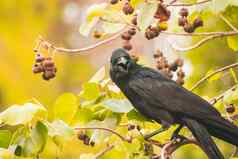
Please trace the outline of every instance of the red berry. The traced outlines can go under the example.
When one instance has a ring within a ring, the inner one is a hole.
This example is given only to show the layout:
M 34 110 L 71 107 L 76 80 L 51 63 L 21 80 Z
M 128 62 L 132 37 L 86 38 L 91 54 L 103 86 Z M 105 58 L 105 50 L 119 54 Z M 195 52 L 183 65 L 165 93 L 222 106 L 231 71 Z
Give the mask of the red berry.
M 178 25 L 181 26 L 186 26 L 184 25 L 188 23 L 188 22 L 186 17 L 180 17 L 178 20 Z

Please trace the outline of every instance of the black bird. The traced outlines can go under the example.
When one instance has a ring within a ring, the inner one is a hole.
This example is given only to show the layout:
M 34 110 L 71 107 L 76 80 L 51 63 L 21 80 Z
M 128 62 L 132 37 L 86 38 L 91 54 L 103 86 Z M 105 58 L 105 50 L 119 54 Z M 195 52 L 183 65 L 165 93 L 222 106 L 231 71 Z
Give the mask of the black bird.
M 145 136 L 145 138 L 149 138 L 159 133 L 168 129 L 172 124 L 178 124 L 179 126 L 175 131 L 172 137 L 177 137 L 181 128 L 185 126 L 191 131 L 193 135 L 199 143 L 201 147 L 210 159 L 225 159 L 216 145 L 211 136 L 216 137 L 234 145 L 238 146 L 238 127 L 222 117 L 220 113 L 208 102 L 190 91 L 182 87 L 172 80 L 169 79 L 156 70 L 136 64 L 136 62 L 130 58 L 129 54 L 123 49 L 117 49 L 112 54 L 111 61 L 110 76 L 112 80 L 121 90 L 139 112 L 148 118 L 161 124 L 162 128 L 150 134 Z

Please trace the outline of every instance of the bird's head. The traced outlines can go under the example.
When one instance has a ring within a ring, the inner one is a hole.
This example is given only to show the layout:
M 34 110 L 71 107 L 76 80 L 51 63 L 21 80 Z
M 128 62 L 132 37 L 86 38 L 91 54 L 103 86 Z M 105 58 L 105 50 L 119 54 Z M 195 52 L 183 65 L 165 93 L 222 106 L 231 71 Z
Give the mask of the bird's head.
M 129 74 L 131 69 L 132 69 L 135 64 L 134 60 L 132 60 L 129 54 L 124 49 L 120 48 L 113 51 L 110 62 L 111 62 L 110 73 L 111 77 L 113 81 L 115 80 L 119 80 L 125 77 Z

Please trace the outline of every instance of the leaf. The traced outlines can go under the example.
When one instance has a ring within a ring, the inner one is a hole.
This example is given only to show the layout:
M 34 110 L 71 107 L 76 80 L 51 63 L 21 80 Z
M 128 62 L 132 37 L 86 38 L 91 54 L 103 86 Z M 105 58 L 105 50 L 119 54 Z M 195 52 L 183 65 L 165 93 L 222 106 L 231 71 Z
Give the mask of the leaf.
M 102 102 L 102 106 L 109 109 L 114 112 L 121 113 L 126 113 L 132 110 L 133 108 L 133 107 L 130 102 L 126 99 L 109 99 L 107 100 L 106 100 Z
M 106 118 L 105 120 L 101 121 L 96 120 L 92 121 L 85 126 L 87 127 L 98 127 L 105 128 L 114 129 L 116 128 L 117 120 L 116 118 Z M 96 143 L 100 143 L 105 139 L 111 135 L 112 134 L 104 131 L 97 130 L 93 130 L 93 132 L 91 136 L 90 140 L 96 142 Z
M 0 159 L 13 159 L 14 157 L 14 155 L 7 149 L 0 148 Z
M 82 154 L 80 155 L 80 159 L 96 159 L 96 156 L 93 154 L 89 153 L 87 154 Z
M 70 93 L 64 93 L 64 94 L 58 97 L 54 105 L 54 111 L 55 117 L 56 119 L 60 119 L 68 123 L 70 123 L 72 120 L 77 111 L 78 107 L 78 100 L 76 96 L 74 94 Z
M 48 129 L 42 122 L 38 121 L 35 127 L 32 129 L 31 136 L 33 143 L 36 145 L 37 149 L 37 153 L 39 153 L 43 151 L 47 141 L 48 135 Z
M 85 22 L 81 24 L 79 30 L 80 34 L 86 37 L 89 35 L 92 29 L 97 23 L 98 20 L 96 19 L 92 20 L 94 21 L 89 22 Z
M 134 109 L 132 110 L 128 113 L 127 114 L 128 120 L 145 121 L 149 120 L 144 117 L 144 116 Z
M 235 51 L 238 51 L 238 36 L 230 36 L 228 37 L 227 38 L 227 42 L 229 47 Z
M 144 32 L 145 32 L 146 28 L 150 25 L 151 25 L 152 22 L 154 18 L 154 16 L 157 10 L 158 6 L 158 2 L 153 2 L 155 3 L 144 3 L 142 7 L 142 8 L 139 9 L 138 20 L 138 25 L 140 29 Z
M 104 33 L 113 34 L 111 33 L 116 33 L 123 29 L 126 25 L 126 24 L 115 23 L 109 22 L 104 22 L 103 21 L 102 26 Z
M 95 100 L 101 96 L 100 90 L 99 89 L 99 85 L 96 83 L 86 83 L 83 85 L 83 89 L 81 93 L 80 92 L 80 96 L 86 100 Z
M 144 0 L 130 0 L 130 3 L 133 8 L 135 8 L 140 4 L 144 2 Z
M 98 17 L 100 17 L 104 15 L 106 10 L 105 10 L 108 5 L 107 3 L 101 3 L 99 4 L 94 4 L 90 6 L 87 10 L 87 14 L 86 12 L 87 18 L 87 22 L 89 22 L 94 21 L 92 20 Z
M 94 115 L 94 112 L 91 110 L 85 107 L 81 108 L 77 111 L 77 112 L 74 119 L 74 122 L 79 123 L 86 123 L 93 119 Z
M 96 73 L 89 81 L 91 83 L 96 83 L 100 82 L 105 78 L 106 74 L 106 69 L 105 65 L 99 69 Z
M 0 130 L 0 147 L 3 148 L 8 148 L 9 144 L 11 140 L 11 135 L 12 135 L 10 131 L 8 130 Z
M 47 125 L 49 132 L 49 136 L 52 137 L 58 136 L 59 137 L 63 138 L 64 140 L 68 140 L 72 138 L 74 134 L 74 130 L 65 123 L 64 121 L 60 120 L 56 120 L 51 123 L 47 123 Z
M 39 117 L 46 114 L 46 110 L 43 106 L 31 103 L 27 103 L 23 105 L 14 105 L 5 110 L 4 112 L 0 113 L 0 121 L 1 121 L 5 124 L 13 126 L 21 124 L 26 124 L 32 121 L 34 117 Z
M 237 89 L 229 90 L 226 92 L 225 93 L 223 100 L 225 104 L 237 104 L 238 100 L 238 89 L 236 88 Z

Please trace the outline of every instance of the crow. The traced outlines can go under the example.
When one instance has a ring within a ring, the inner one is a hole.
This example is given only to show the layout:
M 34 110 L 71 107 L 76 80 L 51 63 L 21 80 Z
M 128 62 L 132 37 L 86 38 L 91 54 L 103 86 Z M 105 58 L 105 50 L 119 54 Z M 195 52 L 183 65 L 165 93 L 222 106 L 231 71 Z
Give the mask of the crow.
M 137 111 L 149 119 L 159 123 L 162 125 L 161 129 L 144 136 L 147 139 L 168 129 L 172 125 L 178 124 L 179 126 L 174 132 L 171 139 L 173 139 L 180 136 L 179 132 L 183 127 L 187 127 L 192 133 L 205 153 L 206 153 L 209 159 L 224 159 L 224 157 L 216 145 L 211 136 L 213 136 L 223 140 L 231 144 L 238 146 L 238 127 L 222 117 L 221 115 L 212 105 L 202 98 L 181 86 L 172 80 L 167 78 L 158 71 L 151 68 L 145 67 L 138 64 L 134 61 L 124 49 L 120 48 L 113 51 L 110 62 L 110 76 L 112 80 L 120 89 L 129 100 Z

